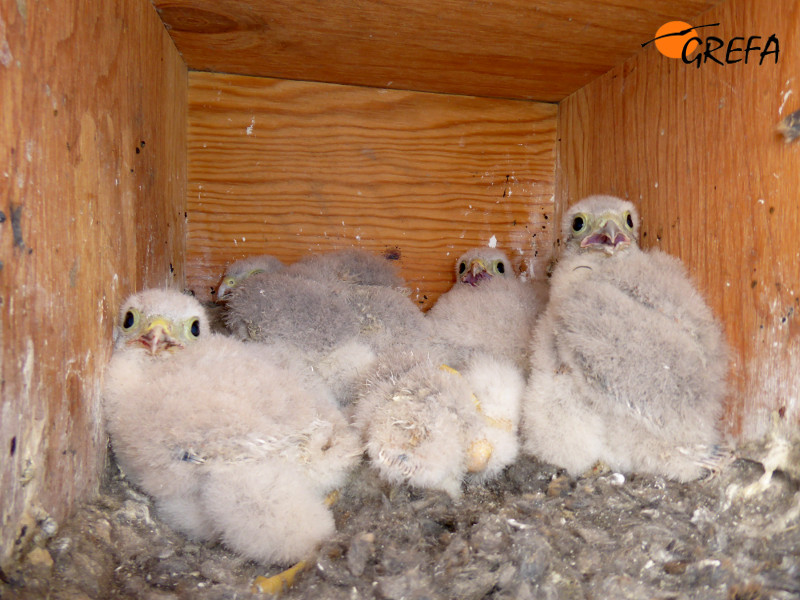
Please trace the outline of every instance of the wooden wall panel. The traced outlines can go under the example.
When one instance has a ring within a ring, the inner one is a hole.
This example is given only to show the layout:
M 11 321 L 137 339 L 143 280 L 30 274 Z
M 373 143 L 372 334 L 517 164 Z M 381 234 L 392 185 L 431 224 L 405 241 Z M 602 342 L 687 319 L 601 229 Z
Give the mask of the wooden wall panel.
M 666 21 L 691 19 L 720 0 L 527 0 L 383 0 L 379 2 L 339 0 L 152 0 L 190 69 L 238 74 L 432 92 L 557 102 L 630 56 Z
M 800 424 L 800 202 L 800 143 L 786 144 L 775 130 L 776 123 L 800 106 L 800 49 L 796 38 L 800 27 L 800 3 L 790 0 L 762 3 L 751 0 L 732 0 L 717 6 L 692 25 L 720 23 L 701 32 L 728 40 L 736 36 L 762 35 L 761 46 L 772 33 L 778 37 L 780 50 L 777 66 L 772 56 L 759 66 L 759 55 L 751 55 L 749 63 L 688 65 L 661 55 L 652 47 L 560 103 L 557 199 L 559 209 L 590 193 L 612 193 L 630 199 L 638 206 L 643 219 L 643 246 L 661 248 L 683 259 L 724 324 L 733 350 L 733 386 L 726 417 L 727 429 L 748 438 L 765 430 L 773 410 Z
M 200 298 L 207 299 L 228 263 L 244 256 L 269 252 L 289 263 L 309 253 L 353 246 L 399 255 L 402 273 L 410 284 L 415 300 L 425 309 L 452 283 L 454 261 L 464 249 L 496 240 L 497 246 L 512 251 L 516 261 L 528 261 L 537 275 L 542 271 L 543 252 L 550 249 L 548 221 L 552 212 L 556 105 L 440 95 L 192 72 L 189 78 L 189 152 L 187 282 Z
M 63 0 L 56 3 L 0 1 L 0 285 L 2 400 L 0 415 L 0 563 L 26 550 L 36 520 L 48 514 L 60 522 L 75 504 L 95 490 L 106 449 L 100 413 L 101 374 L 110 355 L 112 328 L 122 296 L 142 286 L 183 285 L 187 71 L 149 0 L 119 2 Z

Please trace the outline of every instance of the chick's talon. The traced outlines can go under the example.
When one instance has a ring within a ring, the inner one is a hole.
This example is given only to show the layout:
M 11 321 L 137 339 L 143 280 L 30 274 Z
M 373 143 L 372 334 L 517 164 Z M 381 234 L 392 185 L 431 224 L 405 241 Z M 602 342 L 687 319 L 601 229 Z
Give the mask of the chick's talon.
M 256 577 L 251 588 L 252 593 L 270 594 L 277 596 L 282 594 L 287 591 L 294 585 L 297 575 L 308 567 L 308 561 L 303 560 L 297 563 L 293 566 L 275 575 L 268 577 L 260 576 Z

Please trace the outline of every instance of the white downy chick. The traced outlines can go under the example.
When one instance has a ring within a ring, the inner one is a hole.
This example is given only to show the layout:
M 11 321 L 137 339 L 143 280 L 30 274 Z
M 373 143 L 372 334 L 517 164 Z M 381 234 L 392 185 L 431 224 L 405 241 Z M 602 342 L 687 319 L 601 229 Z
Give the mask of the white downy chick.
M 720 327 L 679 260 L 657 250 L 641 251 L 638 245 L 638 216 L 633 204 L 611 196 L 592 196 L 569 208 L 563 220 L 565 250 L 552 275 L 549 304 L 537 323 L 532 347 L 531 374 L 523 403 L 524 450 L 579 475 L 601 460 L 614 470 L 656 473 L 681 481 L 695 480 L 718 463 L 720 436 L 719 424 L 726 387 L 728 352 Z
M 393 353 L 371 377 L 356 405 L 354 421 L 362 433 L 370 459 L 383 478 L 392 483 L 407 483 L 413 486 L 443 490 L 456 499 L 461 493 L 462 483 L 468 478 L 484 481 L 493 478 L 517 457 L 517 433 L 520 400 L 524 389 L 524 380 L 515 366 L 494 357 L 479 354 L 472 357 L 462 374 L 444 363 L 446 353 L 409 351 Z
M 329 391 L 309 369 L 286 348 L 247 343 L 210 333 L 202 307 L 195 299 L 173 291 L 148 290 L 132 296 L 122 305 L 113 355 L 105 373 L 103 391 L 104 417 L 118 464 L 128 478 L 154 498 L 159 515 L 173 527 L 196 540 L 219 540 L 235 551 L 254 561 L 287 563 L 307 558 L 318 544 L 335 532 L 333 518 L 325 503 L 326 494 L 343 483 L 362 453 L 360 441 L 337 407 Z
M 533 327 L 546 300 L 546 286 L 543 282 L 524 280 L 517 277 L 506 254 L 499 249 L 489 248 L 475 248 L 466 252 L 456 263 L 456 282 L 450 290 L 438 298 L 437 302 L 427 313 L 433 339 L 444 344 L 460 347 L 468 352 L 479 351 L 510 360 L 526 373 L 529 366 L 529 348 Z

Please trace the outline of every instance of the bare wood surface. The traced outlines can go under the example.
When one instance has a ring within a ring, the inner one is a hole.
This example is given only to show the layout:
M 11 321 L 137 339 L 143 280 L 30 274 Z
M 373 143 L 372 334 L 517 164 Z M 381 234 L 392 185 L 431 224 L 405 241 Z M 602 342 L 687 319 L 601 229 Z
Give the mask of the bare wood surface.
M 721 23 L 712 33 L 727 41 L 736 36 L 762 35 L 761 48 L 772 33 L 781 43 L 778 64 L 770 56 L 759 66 L 759 54 L 751 54 L 749 63 L 689 65 L 664 57 L 652 47 L 563 101 L 560 106 L 557 204 L 564 207 L 591 193 L 613 193 L 634 201 L 643 217 L 643 246 L 660 248 L 683 259 L 717 315 L 723 319 L 733 352 L 733 383 L 726 418 L 727 430 L 748 438 L 765 431 L 775 410 L 792 423 L 800 423 L 800 278 L 798 191 L 800 187 L 800 143 L 786 144 L 776 130 L 776 123 L 800 107 L 800 52 L 796 43 L 800 24 L 800 4 L 789 0 L 770 3 L 729 0 L 692 24 Z
M 199 70 L 399 89 L 555 102 L 565 97 L 640 50 L 641 44 L 653 38 L 659 26 L 674 19 L 689 20 L 717 3 L 713 0 L 612 0 L 608 1 L 578 0 L 555 2 L 548 0 L 439 0 L 390 0 L 379 2 L 284 0 L 153 0 L 189 68 Z
M 186 68 L 148 0 L 119 2 L 65 0 L 57 3 L 0 1 L 0 212 L 2 404 L 0 411 L 0 563 L 28 549 L 36 520 L 48 514 L 61 522 L 78 500 L 87 497 L 96 487 L 105 456 L 106 443 L 100 409 L 100 380 L 111 350 L 112 327 L 123 296 L 142 286 L 182 285 L 184 244 Z
M 466 248 L 493 243 L 513 253 L 513 259 L 540 274 L 551 243 L 548 225 L 552 210 L 556 105 L 441 95 L 192 72 L 189 79 L 189 151 L 187 283 L 203 300 L 209 298 L 227 264 L 244 256 L 267 253 L 291 263 L 306 254 L 354 246 L 397 257 L 415 301 L 425 309 L 452 284 L 455 260 Z

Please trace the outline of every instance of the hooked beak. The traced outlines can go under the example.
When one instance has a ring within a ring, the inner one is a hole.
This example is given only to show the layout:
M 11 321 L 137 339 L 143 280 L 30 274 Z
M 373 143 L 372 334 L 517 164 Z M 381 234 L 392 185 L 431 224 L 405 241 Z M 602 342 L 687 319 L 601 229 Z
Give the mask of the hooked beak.
M 481 259 L 477 258 L 471 261 L 467 270 L 461 277 L 461 282 L 474 286 L 476 286 L 481 280 L 491 278 L 492 276 L 488 271 L 484 262 Z
M 231 293 L 233 285 L 236 285 L 231 281 L 230 285 L 229 282 L 230 278 L 224 277 L 218 287 L 216 293 L 216 302 L 224 302 Z
M 629 235 L 625 233 L 614 219 L 608 218 L 600 230 L 588 236 L 581 241 L 581 248 L 603 251 L 609 254 L 612 254 L 619 250 L 626 248 L 631 245 L 631 239 Z
M 170 325 L 163 319 L 158 318 L 152 321 L 146 328 L 143 334 L 131 342 L 140 344 L 146 348 L 153 357 L 166 350 L 170 350 L 176 347 L 182 348 L 183 344 L 173 337 L 170 329 Z

